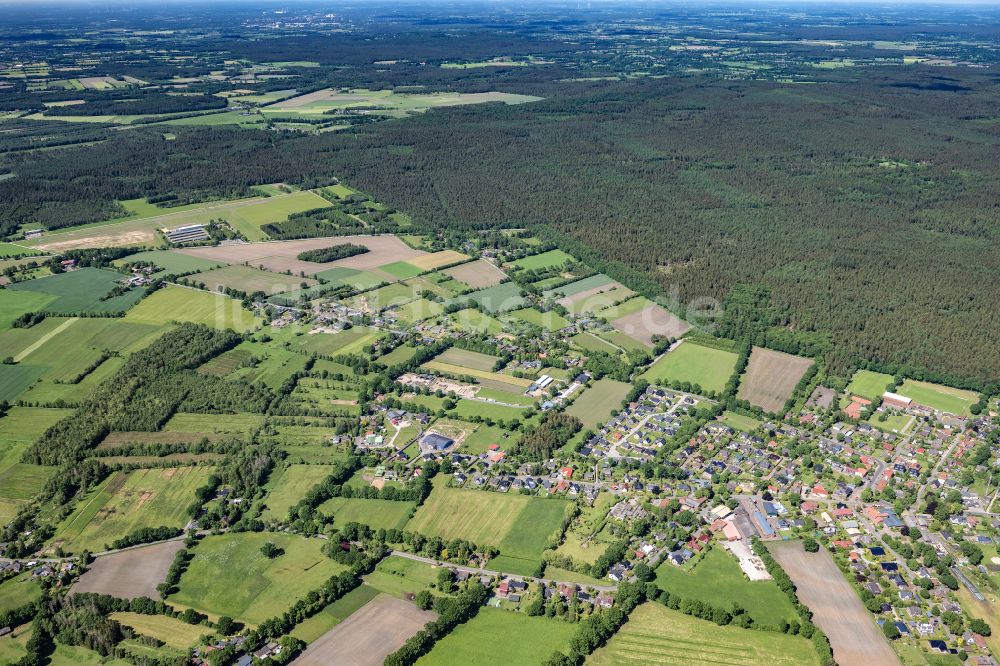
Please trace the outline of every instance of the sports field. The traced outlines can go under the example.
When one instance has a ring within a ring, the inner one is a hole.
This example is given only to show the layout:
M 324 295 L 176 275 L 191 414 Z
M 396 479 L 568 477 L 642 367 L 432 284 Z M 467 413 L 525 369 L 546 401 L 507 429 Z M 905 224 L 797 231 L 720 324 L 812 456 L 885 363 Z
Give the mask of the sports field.
M 496 546 L 504 555 L 523 560 L 528 573 L 537 562 L 543 550 L 557 542 L 562 521 L 570 503 L 560 499 L 544 499 L 519 495 L 492 493 L 447 487 L 436 480 L 434 490 L 407 525 L 406 529 L 428 535 L 436 535 L 444 539 L 461 538 L 477 543 Z
M 267 494 L 265 499 L 266 507 L 260 516 L 264 520 L 286 520 L 289 509 L 296 504 L 316 485 L 325 479 L 333 469 L 331 465 L 313 465 L 293 464 L 283 469 L 274 471 L 271 475 L 266 486 Z
M 254 328 L 261 320 L 242 307 L 241 302 L 222 295 L 179 286 L 169 285 L 158 290 L 127 312 L 123 321 L 148 324 L 164 324 L 172 321 L 200 323 L 217 328 L 229 328 L 241 333 Z
M 612 411 L 620 408 L 622 402 L 632 388 L 630 384 L 607 378 L 603 378 L 593 383 L 590 388 L 584 390 L 575 400 L 565 412 L 570 415 L 577 417 L 583 424 L 584 428 L 593 428 L 599 423 L 606 421 Z
M 804 638 L 771 632 L 765 632 L 718 625 L 671 610 L 657 603 L 648 602 L 634 609 L 627 621 L 605 646 L 596 650 L 587 661 L 587 665 L 608 666 L 661 664 L 667 666 L 687 666 L 691 664 L 725 664 L 729 666 L 757 666 L 761 664 L 772 666 L 819 666 L 819 659 L 810 642 Z
M 853 377 L 845 392 L 850 395 L 856 395 L 873 400 L 880 397 L 887 389 L 892 382 L 893 378 L 891 375 L 865 370 L 858 370 Z
M 245 532 L 205 537 L 194 549 L 195 555 L 180 582 L 179 591 L 170 597 L 168 602 L 188 606 L 216 615 L 227 615 L 252 624 L 279 615 L 334 574 L 345 568 L 321 553 L 322 540 L 279 533 L 253 533 Z M 285 552 L 278 557 L 270 560 L 259 551 L 265 542 L 272 542 Z
M 811 359 L 754 346 L 745 372 L 740 381 L 738 397 L 769 412 L 778 413 L 783 409 L 786 402 L 792 395 L 795 388 L 799 381 L 813 363 Z
M 195 467 L 140 469 L 130 472 L 117 472 L 79 501 L 74 510 L 58 527 L 53 542 L 61 545 L 67 551 L 77 553 L 85 549 L 94 552 L 102 551 L 115 540 L 123 537 L 140 528 L 164 526 L 182 528 L 188 521 L 187 510 L 197 488 L 204 485 L 212 471 L 211 466 Z
M 463 666 L 474 664 L 505 666 L 509 664 L 528 665 L 544 663 L 554 651 L 568 652 L 569 640 L 575 634 L 576 625 L 555 618 L 537 617 L 495 608 L 487 607 L 479 610 L 476 616 L 469 621 L 460 625 L 434 645 L 434 649 L 415 663 L 424 666 Z
M 211 291 L 221 291 L 220 287 L 233 289 L 249 294 L 257 292 L 263 292 L 269 295 L 301 289 L 307 289 L 318 284 L 316 280 L 293 275 L 285 275 L 262 270 L 247 266 L 233 265 L 187 276 L 187 279 L 197 284 L 204 284 L 205 288 Z M 198 259 L 194 257 L 186 257 L 190 259 Z
M 773 581 L 749 581 L 743 574 L 735 557 L 716 544 L 689 572 L 668 562 L 659 566 L 656 571 L 656 586 L 687 599 L 696 599 L 717 607 L 729 609 L 736 603 L 748 612 L 756 624 L 777 628 L 782 621 L 792 622 L 799 619 L 789 599 Z
M 932 383 L 908 379 L 895 391 L 901 395 L 911 398 L 915 403 L 929 407 L 934 410 L 968 417 L 971 413 L 969 408 L 979 400 L 978 394 L 972 391 L 963 390 Z
M 733 352 L 707 347 L 684 341 L 671 351 L 664 355 L 641 376 L 652 384 L 675 382 L 697 385 L 706 391 L 721 392 L 734 372 L 739 356 Z M 696 394 L 698 389 L 693 389 Z

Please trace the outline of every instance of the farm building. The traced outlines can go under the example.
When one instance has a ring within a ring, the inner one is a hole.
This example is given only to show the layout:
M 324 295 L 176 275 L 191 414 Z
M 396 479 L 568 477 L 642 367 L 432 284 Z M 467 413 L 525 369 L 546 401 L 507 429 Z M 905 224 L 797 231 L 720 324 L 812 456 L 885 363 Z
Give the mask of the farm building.
M 882 397 L 884 405 L 895 408 L 904 409 L 911 407 L 913 402 L 912 399 L 892 392 L 885 392 Z
M 166 230 L 165 234 L 168 240 L 172 243 L 179 244 L 196 241 L 205 240 L 209 238 L 208 234 L 205 230 L 205 224 L 191 224 L 178 227 L 172 230 Z

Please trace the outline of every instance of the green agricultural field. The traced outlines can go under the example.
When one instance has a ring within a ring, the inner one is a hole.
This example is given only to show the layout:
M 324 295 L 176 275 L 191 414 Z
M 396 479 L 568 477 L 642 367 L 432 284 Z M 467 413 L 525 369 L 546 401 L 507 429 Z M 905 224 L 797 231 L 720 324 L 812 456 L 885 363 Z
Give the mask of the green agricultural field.
M 407 597 L 429 587 L 437 582 L 437 569 L 429 564 L 397 556 L 390 556 L 379 563 L 374 571 L 366 577 L 366 583 L 379 591 L 401 598 Z
M 628 384 L 607 378 L 603 378 L 593 383 L 591 387 L 583 390 L 566 411 L 569 415 L 577 417 L 582 421 L 584 428 L 593 428 L 599 423 L 606 421 L 610 416 L 612 411 L 620 408 L 622 402 L 627 396 L 632 387 Z
M 567 652 L 570 639 L 575 633 L 576 625 L 554 618 L 528 616 L 522 613 L 487 607 L 482 609 L 470 620 L 460 625 L 434 645 L 433 649 L 415 663 L 424 666 L 465 666 L 469 664 L 505 666 L 509 664 L 528 665 L 544 663 L 554 651 Z
M 296 373 L 303 370 L 308 359 L 305 355 L 283 349 L 273 345 L 269 345 L 265 347 L 251 343 L 244 343 L 239 346 L 250 345 L 254 357 L 259 360 L 255 365 L 239 367 L 227 375 L 227 379 L 244 381 L 264 384 L 275 390 L 279 389 L 286 380 Z
M 186 278 L 196 284 L 202 285 L 210 291 L 223 291 L 219 287 L 232 289 L 249 294 L 261 292 L 267 295 L 272 295 L 316 286 L 318 282 L 314 279 L 280 274 L 240 265 L 233 265 L 191 275 Z
M 521 294 L 521 289 L 515 282 L 507 282 L 454 298 L 446 303 L 478 303 L 485 312 L 492 313 L 504 312 L 521 308 L 528 302 Z
M 721 392 L 734 372 L 739 356 L 731 352 L 702 346 L 685 341 L 673 350 L 660 358 L 642 377 L 653 384 L 675 382 L 685 382 L 699 386 L 705 391 Z
M 533 308 L 525 308 L 509 312 L 506 318 L 523 321 L 548 331 L 552 332 L 557 331 L 569 326 L 569 321 L 553 311 L 541 312 Z
M 439 316 L 444 312 L 444 306 L 440 303 L 423 298 L 413 300 L 399 306 L 393 310 L 396 317 L 402 321 L 411 324 L 428 319 Z
M 334 267 L 314 274 L 316 278 L 326 280 L 328 284 L 322 286 L 326 287 L 344 285 L 348 285 L 359 290 L 369 289 L 383 282 L 382 278 L 370 272 L 344 267 Z
M 193 467 L 141 469 L 130 472 L 117 472 L 80 500 L 72 512 L 57 528 L 53 543 L 60 544 L 66 551 L 78 553 L 83 550 L 100 551 L 112 542 L 140 528 L 164 526 L 182 528 L 188 521 L 187 509 L 194 500 L 196 489 L 206 483 L 212 471 L 211 467 Z
M 33 366 L 22 364 L 13 365 L 3 364 L 0 368 L 0 401 L 9 403 L 14 401 L 37 380 L 46 372 L 48 368 L 39 366 Z
M 447 477 L 435 479 L 435 489 L 407 525 L 406 529 L 428 535 L 434 535 L 445 539 L 462 538 L 476 543 L 497 546 L 503 555 L 523 561 L 526 574 L 537 564 L 543 550 L 555 544 L 559 538 L 562 522 L 571 503 L 560 499 L 544 499 L 520 495 L 502 494 L 446 487 Z
M 330 604 L 316 614 L 297 625 L 290 633 L 294 637 L 309 643 L 314 641 L 376 597 L 381 592 L 369 585 L 361 585 L 336 601 Z
M 576 261 L 573 257 L 559 249 L 556 249 L 534 255 L 528 256 L 513 262 L 513 265 L 521 269 L 533 270 L 557 267 L 569 262 Z
M 847 388 L 847 393 L 851 395 L 856 395 L 873 400 L 880 397 L 887 389 L 894 379 L 891 375 L 865 370 L 858 370 Z
M 416 354 L 417 349 L 410 345 L 401 345 L 390 352 L 376 359 L 377 362 L 390 367 L 405 363 L 411 359 Z
M 424 272 L 424 269 L 404 261 L 401 261 L 379 266 L 380 270 L 400 280 L 403 280 L 414 277 Z
M 610 342 L 599 337 L 589 332 L 584 331 L 573 336 L 569 339 L 585 351 L 597 351 L 612 354 L 616 354 L 622 352 L 619 348 Z
M 111 619 L 131 628 L 139 634 L 156 639 L 175 649 L 186 650 L 198 644 L 200 638 L 205 635 L 206 631 L 205 627 L 198 625 L 192 625 L 178 619 L 162 615 L 146 615 L 129 612 L 117 612 L 110 615 Z
M 38 251 L 35 249 L 12 243 L 0 242 L 0 257 L 4 258 L 17 257 L 29 255 L 37 255 Z
M 598 649 L 586 662 L 593 666 L 622 666 L 656 664 L 667 666 L 686 666 L 690 664 L 726 664 L 730 666 L 756 666 L 763 663 L 772 666 L 818 666 L 819 659 L 809 640 L 797 636 L 743 629 L 732 626 L 721 627 L 710 622 L 691 617 L 652 602 L 647 602 L 634 610 L 629 619 L 604 647 Z
M 322 554 L 323 540 L 278 533 L 253 533 L 246 532 L 206 537 L 194 548 L 195 555 L 180 582 L 179 591 L 169 597 L 168 602 L 192 607 L 216 615 L 227 615 L 255 625 L 282 613 L 310 591 L 316 589 L 331 576 L 344 570 L 343 566 Z M 259 551 L 265 542 L 272 542 L 285 552 L 275 559 L 268 559 Z
M 88 267 L 72 271 L 56 274 L 8 285 L 7 289 L 14 291 L 30 291 L 56 297 L 45 305 L 45 311 L 56 313 L 74 314 L 85 312 L 115 313 L 125 311 L 143 297 L 144 289 L 134 288 L 123 294 L 105 300 L 101 299 L 118 286 L 125 276 L 117 272 Z
M 152 250 L 136 253 L 115 261 L 113 265 L 120 266 L 127 264 L 142 262 L 151 263 L 162 269 L 168 274 L 177 274 L 211 270 L 226 265 L 224 262 L 193 256 L 170 250 Z
M 461 419 L 469 419 L 475 416 L 492 419 L 496 421 L 507 421 L 522 420 L 525 415 L 525 408 L 507 406 L 475 400 L 460 399 L 457 403 L 453 415 Z
M 47 305 L 59 298 L 51 294 L 31 291 L 18 291 L 10 289 L 0 290 L 0 331 L 8 328 L 14 320 L 25 313 L 43 311 Z
M 931 383 L 908 379 L 897 389 L 896 393 L 911 398 L 914 402 L 936 410 L 962 416 L 967 416 L 971 415 L 970 407 L 979 400 L 979 395 L 972 391 L 963 390 Z
M 273 472 L 267 484 L 267 494 L 265 498 L 266 507 L 260 516 L 264 520 L 285 520 L 291 507 L 298 503 L 312 488 L 324 480 L 331 472 L 333 467 L 329 465 L 309 465 L 293 464 L 283 469 Z
M 667 561 L 656 569 L 656 586 L 685 598 L 696 599 L 715 606 L 729 609 L 736 603 L 746 610 L 757 624 L 776 628 L 784 621 L 791 622 L 797 619 L 796 611 L 787 597 L 773 581 L 749 581 L 743 574 L 735 557 L 717 544 L 700 559 L 691 571 L 685 571 Z
M 372 308 L 383 308 L 400 305 L 417 298 L 418 289 L 405 283 L 397 282 L 382 287 L 376 290 L 360 294 L 349 301 L 352 306 L 359 307 L 366 304 Z
M 317 508 L 320 513 L 334 516 L 334 526 L 340 527 L 348 523 L 354 522 L 367 525 L 374 529 L 402 529 L 409 519 L 415 504 L 411 502 L 396 501 L 376 499 L 348 498 L 337 497 L 326 501 Z
M 307 334 L 297 335 L 293 332 L 287 330 L 281 334 L 280 340 L 288 339 L 291 343 L 291 348 L 304 353 L 317 353 L 330 356 L 356 354 L 361 353 L 364 347 L 372 344 L 385 334 L 380 329 L 357 326 L 333 334 L 327 333 Z M 274 338 L 279 339 L 279 334 L 274 333 Z
M 242 307 L 241 302 L 223 295 L 177 286 L 168 286 L 155 292 L 129 311 L 123 319 L 127 322 L 151 324 L 163 324 L 173 321 L 198 323 L 217 328 L 229 328 L 241 333 L 256 327 L 261 320 Z

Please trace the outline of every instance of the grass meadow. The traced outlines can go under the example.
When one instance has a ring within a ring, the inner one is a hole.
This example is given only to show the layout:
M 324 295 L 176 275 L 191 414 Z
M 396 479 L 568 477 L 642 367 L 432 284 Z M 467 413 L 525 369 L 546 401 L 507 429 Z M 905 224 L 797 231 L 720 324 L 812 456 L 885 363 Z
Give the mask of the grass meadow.
M 739 356 L 734 353 L 687 342 L 683 342 L 672 351 L 662 356 L 642 377 L 652 383 L 687 382 L 693 385 L 697 384 L 705 391 L 721 392 L 734 372 Z
M 481 609 L 471 620 L 459 625 L 449 634 L 437 642 L 429 653 L 417 661 L 418 666 L 464 666 L 468 664 L 504 666 L 514 664 L 526 666 L 544 663 L 554 651 L 566 652 L 571 638 L 576 630 L 576 625 L 554 618 L 536 617 L 501 609 L 487 607 Z
M 612 411 L 620 408 L 622 402 L 632 388 L 629 384 L 606 378 L 595 381 L 592 386 L 581 393 L 566 411 L 569 415 L 577 417 L 582 421 L 584 428 L 592 428 L 610 417 Z
M 194 289 L 171 285 L 158 290 L 130 310 L 126 315 L 124 321 L 128 322 L 150 324 L 164 324 L 172 321 L 197 323 L 217 328 L 229 328 L 239 332 L 245 332 L 257 326 L 261 320 L 242 307 L 240 302 L 227 296 Z
M 57 528 L 54 541 L 62 543 L 64 550 L 76 553 L 86 549 L 94 552 L 104 550 L 106 545 L 140 528 L 164 526 L 182 528 L 188 520 L 187 509 L 194 498 L 195 490 L 206 483 L 213 468 L 207 466 L 191 467 L 140 469 L 129 472 L 117 472 L 79 501 L 73 511 Z
M 586 663 L 596 666 L 621 666 L 659 664 L 666 666 L 715 663 L 733 666 L 756 666 L 763 663 L 772 666 L 818 666 L 819 659 L 810 642 L 804 638 L 769 632 L 749 630 L 731 626 L 720 627 L 713 623 L 688 616 L 655 603 L 649 602 L 636 608 L 622 627 L 604 646 L 593 653 Z
M 735 557 L 716 545 L 699 560 L 692 570 L 686 571 L 668 562 L 659 566 L 656 571 L 656 586 L 685 598 L 696 599 L 715 606 L 730 609 L 734 604 L 738 604 L 747 611 L 757 624 L 776 628 L 783 621 L 791 622 L 797 620 L 797 615 L 789 600 L 773 581 L 749 581 L 743 574 Z
M 277 533 L 235 533 L 204 538 L 194 549 L 195 555 L 180 582 L 179 591 L 169 598 L 167 602 L 191 607 L 215 615 L 227 615 L 254 625 L 282 613 L 310 591 L 318 587 L 331 576 L 345 568 L 321 553 L 322 540 Z M 265 542 L 272 542 L 285 552 L 275 559 L 268 559 L 259 551 Z

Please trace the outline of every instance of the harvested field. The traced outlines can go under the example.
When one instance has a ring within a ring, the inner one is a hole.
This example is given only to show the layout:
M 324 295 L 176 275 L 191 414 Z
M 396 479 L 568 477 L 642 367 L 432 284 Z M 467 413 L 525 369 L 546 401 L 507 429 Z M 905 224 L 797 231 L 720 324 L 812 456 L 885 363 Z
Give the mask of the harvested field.
M 651 303 L 637 311 L 620 317 L 611 322 L 614 327 L 626 335 L 648 346 L 652 346 L 652 335 L 677 338 L 687 332 L 692 327 L 678 317 L 661 306 Z
M 799 541 L 775 543 L 769 546 L 773 555 L 795 584 L 799 599 L 813 612 L 815 624 L 826 633 L 832 646 L 834 657 L 840 666 L 897 666 L 899 661 L 885 639 L 879 627 L 869 616 L 856 593 L 844 578 L 830 555 L 822 549 L 816 553 L 806 553 Z
M 364 236 L 346 236 L 285 241 L 274 241 L 215 247 L 201 247 L 176 250 L 188 255 L 231 264 L 246 263 L 251 266 L 278 273 L 290 270 L 295 276 L 301 272 L 311 275 L 336 267 L 366 270 L 394 262 L 408 261 L 426 254 L 422 251 L 410 248 L 394 235 Z M 297 255 L 303 251 L 323 248 L 348 243 L 366 246 L 370 252 L 325 264 L 298 260 Z
M 586 312 L 594 312 L 607 307 L 616 302 L 634 295 L 632 291 L 616 282 L 612 282 L 587 289 L 558 299 L 557 302 L 571 312 L 575 314 Z
M 451 276 L 456 280 L 477 289 L 489 287 L 498 284 L 507 277 L 503 271 L 490 262 L 481 259 L 450 268 L 442 271 Z
M 210 291 L 220 291 L 219 286 L 251 294 L 259 291 L 269 295 L 315 286 L 319 282 L 309 278 L 304 278 L 297 275 L 286 275 L 257 269 L 252 267 L 235 265 L 212 270 L 192 275 L 186 278 L 196 283 L 203 284 Z
M 395 651 L 427 624 L 438 617 L 435 613 L 421 610 L 411 603 L 382 593 L 310 645 L 293 663 L 297 666 L 324 666 L 335 663 L 356 666 L 380 666 L 388 655 Z
M 796 385 L 812 364 L 814 360 L 754 346 L 745 372 L 741 379 L 738 396 L 767 411 L 776 413 L 782 410 L 786 402 L 792 395 Z
M 452 347 L 433 359 L 440 362 L 464 367 L 482 371 L 492 371 L 499 358 L 494 356 L 473 351 Z
M 466 255 L 453 250 L 444 250 L 441 251 L 422 255 L 408 260 L 407 262 L 419 268 L 422 272 L 449 265 L 470 258 Z
M 97 557 L 80 579 L 72 588 L 72 592 L 91 592 L 129 599 L 145 596 L 157 600 L 159 596 L 156 586 L 165 580 L 167 572 L 177 552 L 184 547 L 183 540 L 172 541 L 135 548 L 108 555 Z

